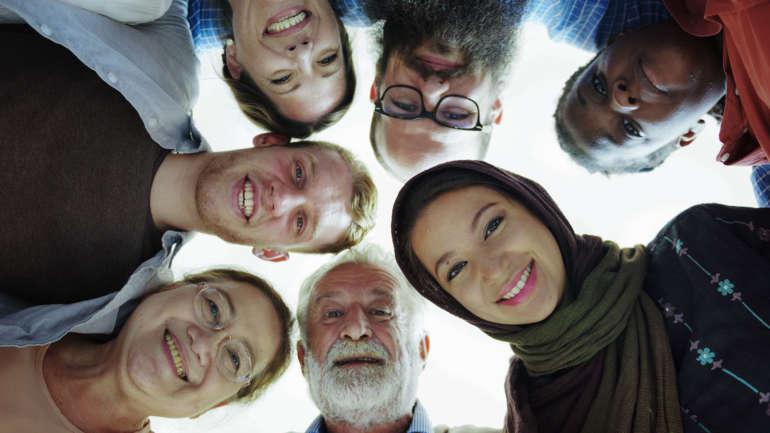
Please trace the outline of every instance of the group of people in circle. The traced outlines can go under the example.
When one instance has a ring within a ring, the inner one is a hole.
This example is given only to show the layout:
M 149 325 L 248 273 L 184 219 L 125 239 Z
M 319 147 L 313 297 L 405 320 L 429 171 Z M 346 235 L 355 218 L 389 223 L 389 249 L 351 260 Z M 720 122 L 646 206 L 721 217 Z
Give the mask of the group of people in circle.
M 7 207 L 0 217 L 0 381 L 8 391 L 0 395 L 0 408 L 7 415 L 0 432 L 149 432 L 149 417 L 196 417 L 216 407 L 261 398 L 296 356 L 319 414 L 306 433 L 553 432 L 763 432 L 770 426 L 770 376 L 763 367 L 770 358 L 770 228 L 768 158 L 770 147 L 770 2 L 697 0 L 123 0 L 0 0 L 0 39 L 8 62 L 0 70 L 0 177 Z M 578 234 L 545 189 L 535 181 L 482 161 L 504 110 L 500 97 L 517 47 L 518 30 L 525 21 L 541 21 L 551 37 L 597 54 L 567 80 L 553 117 L 560 148 L 585 169 L 610 175 L 654 170 L 675 150 L 695 142 L 706 114 L 718 119 L 722 146 L 713 164 L 750 165 L 759 207 L 744 208 L 713 204 L 695 206 L 672 218 L 648 244 L 625 248 L 598 236 Z M 416 396 L 418 379 L 431 348 L 423 322 L 425 299 L 513 348 L 505 385 L 506 415 L 499 426 L 433 426 Z M 342 119 L 351 105 L 357 84 L 348 26 L 369 27 L 378 56 L 369 96 L 372 106 L 370 149 L 385 171 L 404 183 L 392 208 L 392 251 L 364 241 L 376 221 L 377 189 L 366 166 L 341 145 L 305 139 Z M 256 257 L 271 262 L 289 260 L 292 253 L 340 253 L 304 280 L 295 314 L 266 279 L 235 269 L 217 268 L 175 279 L 170 264 L 193 232 L 212 234 L 228 242 L 250 246 Z M 215 153 L 192 122 L 202 52 L 221 51 L 222 76 L 245 117 L 266 131 L 241 149 Z

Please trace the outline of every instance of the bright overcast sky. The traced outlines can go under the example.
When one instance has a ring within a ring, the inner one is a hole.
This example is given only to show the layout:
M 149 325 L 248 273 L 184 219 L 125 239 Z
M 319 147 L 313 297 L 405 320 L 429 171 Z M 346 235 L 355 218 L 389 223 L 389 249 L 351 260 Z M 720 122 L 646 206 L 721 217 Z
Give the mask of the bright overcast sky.
M 559 148 L 553 130 L 552 112 L 564 82 L 578 66 L 590 59 L 590 54 L 550 42 L 543 28 L 531 26 L 522 34 L 519 53 L 503 97 L 504 110 L 503 123 L 495 129 L 487 161 L 539 181 L 550 193 L 579 232 L 596 234 L 625 246 L 648 242 L 669 219 L 693 204 L 709 202 L 755 207 L 747 168 L 726 168 L 713 161 L 719 147 L 715 125 L 711 120 L 694 145 L 679 151 L 653 173 L 608 178 L 597 174 L 591 175 L 573 163 Z M 503 384 L 511 352 L 507 345 L 493 340 L 465 323 L 429 305 L 426 327 L 432 342 L 427 366 L 421 377 L 419 396 L 434 424 L 474 424 L 501 428 L 505 410 Z M 317 415 L 295 357 L 285 376 L 258 401 L 248 406 L 232 405 L 208 413 L 195 420 L 153 419 L 155 433 L 240 432 L 261 433 L 302 432 Z M 372 107 L 368 99 L 374 61 L 366 32 L 352 32 L 358 86 L 353 106 L 342 121 L 315 137 L 345 146 L 367 164 L 380 190 L 377 228 L 366 239 L 392 250 L 389 231 L 391 206 L 400 185 L 379 167 L 369 146 L 368 135 Z M 178 254 L 175 267 L 179 275 L 215 266 L 234 265 L 261 275 L 271 281 L 292 307 L 296 305 L 298 288 L 303 278 L 331 256 L 294 255 L 287 263 L 263 264 L 250 255 L 250 248 L 228 245 L 215 238 L 199 235 Z M 228 91 L 219 79 L 215 55 L 203 62 L 200 97 L 195 113 L 197 123 L 215 151 L 249 146 L 253 136 L 261 132 L 242 117 Z

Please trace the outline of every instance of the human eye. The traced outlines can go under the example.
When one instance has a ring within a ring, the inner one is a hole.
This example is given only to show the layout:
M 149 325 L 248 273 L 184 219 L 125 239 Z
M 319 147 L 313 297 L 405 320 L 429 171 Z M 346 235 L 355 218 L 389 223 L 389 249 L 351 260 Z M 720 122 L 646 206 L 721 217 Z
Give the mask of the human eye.
M 305 177 L 305 173 L 303 165 L 297 160 L 294 165 L 293 173 L 292 175 L 295 183 L 298 187 L 302 187 L 304 183 Z
M 305 226 L 305 218 L 302 214 L 298 214 L 296 218 L 295 219 L 295 230 L 297 234 L 300 234 Z
M 410 101 L 402 101 L 394 100 L 393 103 L 394 105 L 405 112 L 409 113 L 413 113 L 417 111 L 418 111 L 419 105 Z
M 272 84 L 279 85 L 287 83 L 291 78 L 291 74 L 286 74 L 284 75 L 274 79 L 269 80 Z
M 319 59 L 318 63 L 324 66 L 328 65 L 334 62 L 338 58 L 338 54 L 335 50 L 335 52 L 324 57 L 320 60 Z
M 391 317 L 392 314 L 390 310 L 386 308 L 372 308 L 370 314 L 371 314 L 375 316 L 386 318 Z
M 328 319 L 333 319 L 342 317 L 343 313 L 339 310 L 329 310 L 324 313 L 324 317 Z
M 594 73 L 591 78 L 591 82 L 592 86 L 597 93 L 603 96 L 607 96 L 607 90 L 604 82 L 598 74 L 599 73 Z
M 642 137 L 642 133 L 632 121 L 627 118 L 623 118 L 623 128 L 627 136 L 639 138 Z
M 442 117 L 448 120 L 463 120 L 469 117 L 471 115 L 467 111 L 461 110 L 442 110 Z
M 485 228 L 484 235 L 484 240 L 485 240 L 495 232 L 504 219 L 501 215 L 492 219 L 488 222 Z
M 239 355 L 236 351 L 231 349 L 227 349 L 228 358 L 231 365 L 233 371 L 238 372 L 240 368 L 241 364 L 241 359 Z
M 460 261 L 453 265 L 449 270 L 447 274 L 447 281 L 451 282 L 454 278 L 458 276 L 463 269 L 467 264 L 469 262 L 465 261 Z

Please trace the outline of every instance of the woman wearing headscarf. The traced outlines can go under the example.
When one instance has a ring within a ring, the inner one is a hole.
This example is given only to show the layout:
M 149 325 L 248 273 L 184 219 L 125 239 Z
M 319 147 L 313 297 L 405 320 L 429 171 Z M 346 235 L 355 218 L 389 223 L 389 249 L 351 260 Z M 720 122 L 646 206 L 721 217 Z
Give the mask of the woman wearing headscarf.
M 210 409 L 235 401 L 250 401 L 257 397 L 284 372 L 290 360 L 291 313 L 278 293 L 263 279 L 247 273 L 226 269 L 217 269 L 187 277 L 181 281 L 165 285 L 142 298 L 117 334 L 106 339 L 91 335 L 71 333 L 39 345 L 3 345 L 0 350 L 0 409 L 4 415 L 0 432 L 88 433 L 93 432 L 146 432 L 150 430 L 148 416 L 159 416 L 172 418 L 197 416 Z M 0 329 L 11 326 L 13 317 L 4 317 Z M 45 321 L 57 316 L 45 315 L 40 320 Z
M 507 407 L 506 432 L 631 432 L 635 433 L 734 431 L 736 416 L 741 418 L 741 431 L 758 432 L 770 422 L 770 375 L 760 367 L 770 356 L 770 293 L 766 279 L 770 268 L 770 211 L 711 205 L 695 206 L 672 220 L 647 247 L 623 248 L 594 236 L 577 235 L 549 195 L 537 183 L 482 162 L 456 161 L 432 168 L 414 177 L 402 189 L 393 208 L 392 233 L 397 262 L 416 289 L 434 304 L 478 327 L 490 336 L 510 344 L 514 352 L 506 384 Z

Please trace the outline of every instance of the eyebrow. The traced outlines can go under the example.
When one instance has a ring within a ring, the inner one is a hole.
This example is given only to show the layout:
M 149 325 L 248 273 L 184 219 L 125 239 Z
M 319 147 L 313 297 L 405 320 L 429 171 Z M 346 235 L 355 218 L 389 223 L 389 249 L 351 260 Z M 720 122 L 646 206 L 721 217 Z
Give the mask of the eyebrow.
M 471 231 L 476 231 L 478 223 L 482 214 L 488 209 L 497 204 L 497 202 L 490 202 L 479 209 L 475 215 L 472 221 L 471 226 Z M 436 262 L 434 266 L 434 271 L 435 275 L 439 275 L 438 269 L 441 263 L 445 261 L 449 257 L 453 254 L 453 251 L 448 251 L 440 257 Z

